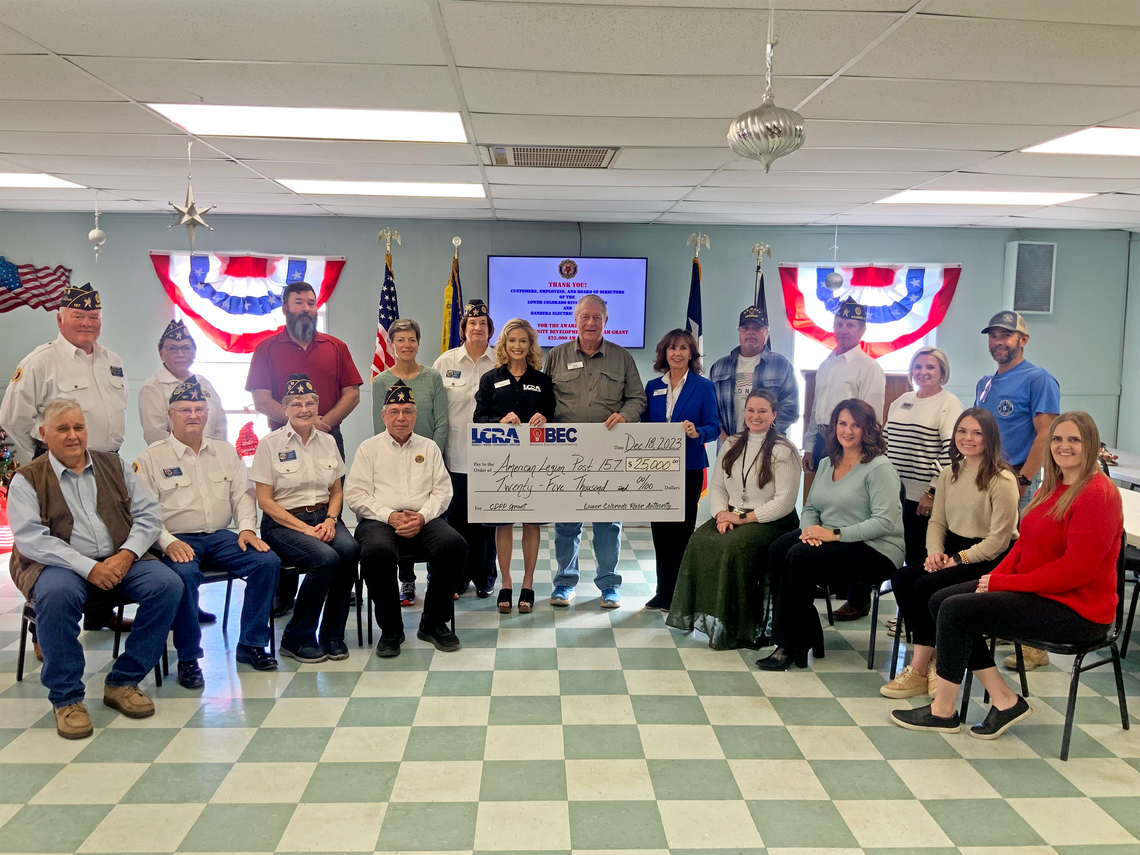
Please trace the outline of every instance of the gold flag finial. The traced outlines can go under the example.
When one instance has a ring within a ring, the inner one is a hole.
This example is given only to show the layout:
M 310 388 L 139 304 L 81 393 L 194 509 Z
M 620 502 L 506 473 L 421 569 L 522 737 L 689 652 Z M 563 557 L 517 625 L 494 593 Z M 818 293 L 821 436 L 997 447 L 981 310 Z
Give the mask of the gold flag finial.
M 377 243 L 384 239 L 386 242 L 386 253 L 390 255 L 392 242 L 394 239 L 397 245 L 401 245 L 401 240 L 399 232 L 387 227 L 384 230 L 380 231 L 377 238 Z
M 687 246 L 695 243 L 696 245 L 694 256 L 699 258 L 699 253 L 702 243 L 706 248 L 710 248 L 710 242 L 709 235 L 698 232 L 689 236 L 686 242 Z
M 750 254 L 753 254 L 757 256 L 757 266 L 762 268 L 762 259 L 766 254 L 770 259 L 772 255 L 770 246 L 763 243 L 758 243 L 753 246 Z

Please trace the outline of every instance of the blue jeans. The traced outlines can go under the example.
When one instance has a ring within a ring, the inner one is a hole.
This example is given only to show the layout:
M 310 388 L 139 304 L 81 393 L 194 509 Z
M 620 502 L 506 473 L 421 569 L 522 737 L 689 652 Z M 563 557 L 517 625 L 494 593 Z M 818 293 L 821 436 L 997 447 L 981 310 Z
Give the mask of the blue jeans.
M 609 523 L 595 522 L 592 526 L 592 540 L 597 566 L 594 584 L 601 590 L 621 587 L 621 576 L 615 571 L 620 555 L 620 540 L 622 523 L 618 522 Z M 555 523 L 555 548 L 558 570 L 552 585 L 575 587 L 579 580 L 579 548 L 583 527 L 583 523 Z
M 1018 509 L 1019 511 L 1019 516 L 1023 514 L 1026 507 L 1032 499 L 1037 490 L 1040 488 L 1042 479 L 1040 469 L 1037 474 L 1032 479 L 1024 494 L 1019 501 Z M 1020 472 L 1020 467 L 1014 467 L 1015 472 Z
M 305 576 L 297 594 L 293 615 L 282 636 L 282 645 L 293 650 L 305 645 L 316 645 L 318 624 L 320 624 L 320 641 L 343 641 L 349 608 L 349 598 L 357 577 L 360 545 L 341 521 L 337 521 L 333 543 L 324 543 L 317 538 L 282 526 L 266 514 L 262 519 L 261 536 L 285 564 L 298 565 Z M 317 525 L 327 517 L 324 511 L 295 513 L 296 518 L 309 525 Z
M 165 556 L 161 560 L 183 579 L 184 591 L 173 625 L 174 643 L 180 661 L 197 660 L 203 656 L 201 645 L 201 628 L 198 617 L 199 589 L 203 581 L 203 570 L 224 570 L 237 577 L 245 579 L 246 587 L 241 616 L 239 643 L 263 649 L 269 642 L 269 618 L 281 562 L 274 552 L 259 552 L 249 545 L 243 552 L 238 544 L 238 534 L 227 529 L 210 533 L 183 533 L 175 536 L 194 550 L 194 558 L 188 562 L 177 562 Z
M 50 702 L 56 707 L 82 702 L 85 696 L 83 677 L 85 662 L 83 648 L 79 640 L 79 625 L 87 598 L 106 594 L 70 569 L 48 565 L 37 579 L 32 592 L 36 611 L 37 638 L 44 655 L 40 681 L 48 689 Z M 164 650 L 168 633 L 185 589 L 179 577 L 158 560 L 139 560 L 134 563 L 117 587 L 129 599 L 138 604 L 133 631 L 127 635 L 124 651 L 114 662 L 105 682 L 109 686 L 137 685 L 155 666 Z

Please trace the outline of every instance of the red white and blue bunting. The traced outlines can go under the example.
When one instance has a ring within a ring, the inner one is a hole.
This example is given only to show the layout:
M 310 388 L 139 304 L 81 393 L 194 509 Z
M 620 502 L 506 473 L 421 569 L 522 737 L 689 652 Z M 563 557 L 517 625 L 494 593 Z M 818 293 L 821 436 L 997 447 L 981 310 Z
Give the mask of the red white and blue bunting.
M 862 346 L 869 355 L 878 358 L 919 340 L 942 322 L 953 298 L 961 271 L 961 265 L 904 263 L 898 264 L 815 265 L 780 264 L 780 275 L 787 317 L 793 328 L 831 348 L 836 345 L 832 331 L 834 314 L 840 304 L 849 297 L 868 308 L 868 323 Z M 844 279 L 833 291 L 825 282 L 827 275 L 837 271 Z
M 201 253 L 152 251 L 150 255 L 157 275 L 166 293 L 204 334 L 228 352 L 249 353 L 262 341 L 284 327 L 281 294 L 288 283 L 302 281 L 311 284 L 316 292 L 318 306 L 323 305 L 334 291 L 345 262 L 345 257 L 307 256 L 280 256 L 251 253 Z

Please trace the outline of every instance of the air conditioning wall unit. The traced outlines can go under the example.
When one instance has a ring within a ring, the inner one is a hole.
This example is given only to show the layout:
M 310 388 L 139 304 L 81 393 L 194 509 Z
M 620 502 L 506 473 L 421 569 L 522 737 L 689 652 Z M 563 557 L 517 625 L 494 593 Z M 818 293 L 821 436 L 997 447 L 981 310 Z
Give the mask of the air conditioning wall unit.
M 513 166 L 551 168 L 576 168 L 599 169 L 609 168 L 618 149 L 606 147 L 486 145 L 489 166 Z
M 1056 244 L 1045 242 L 1015 241 L 1006 243 L 1005 267 L 1003 289 L 1003 307 L 1025 314 L 1049 314 L 1053 312 L 1053 300 L 1056 258 Z

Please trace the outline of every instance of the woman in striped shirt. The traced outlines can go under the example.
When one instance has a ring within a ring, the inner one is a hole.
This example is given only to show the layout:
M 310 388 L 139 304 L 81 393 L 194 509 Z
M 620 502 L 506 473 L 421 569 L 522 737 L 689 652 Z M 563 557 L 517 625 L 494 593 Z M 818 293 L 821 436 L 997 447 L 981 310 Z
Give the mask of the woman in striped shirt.
M 949 454 L 955 422 L 964 409 L 961 400 L 942 387 L 949 381 L 950 371 L 948 357 L 941 348 L 921 347 L 912 357 L 909 374 L 915 389 L 900 396 L 890 406 L 884 432 L 887 444 L 887 456 L 897 471 L 904 487 L 903 518 L 907 565 L 921 566 L 926 557 L 926 530 L 933 505 L 939 471 L 950 463 Z

